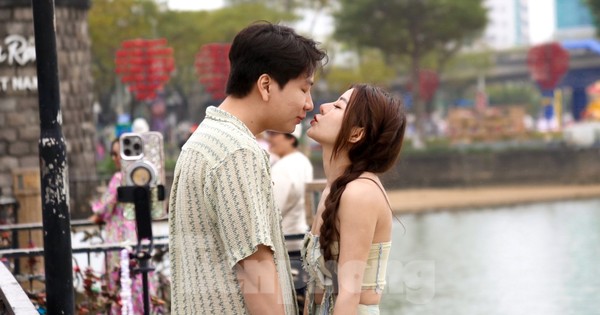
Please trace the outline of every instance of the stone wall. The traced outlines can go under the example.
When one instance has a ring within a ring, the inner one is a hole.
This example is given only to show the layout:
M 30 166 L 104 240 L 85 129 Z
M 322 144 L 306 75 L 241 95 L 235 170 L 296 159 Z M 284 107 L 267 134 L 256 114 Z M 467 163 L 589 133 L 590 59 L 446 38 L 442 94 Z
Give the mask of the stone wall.
M 30 55 L 35 54 L 34 41 L 33 14 L 29 1 L 17 1 L 1 0 L 0 5 L 0 46 L 3 50 L 0 54 L 0 187 L 3 193 L 9 195 L 13 193 L 13 171 L 25 168 L 39 168 L 38 142 L 40 134 L 40 127 L 35 58 Z M 73 1 L 57 1 L 55 10 L 56 20 L 56 34 L 62 120 L 62 130 L 66 141 L 69 178 L 94 178 L 96 174 L 94 148 L 95 128 L 92 107 L 93 98 L 91 69 L 90 40 L 88 35 L 87 12 L 89 1 Z M 78 196 L 71 195 L 71 212 L 81 211 L 87 206 L 77 201 L 88 199 L 84 195 L 92 192 L 93 188 L 77 187 Z M 9 54 L 9 49 L 23 49 L 18 53 Z
M 388 189 L 403 188 L 487 186 L 492 185 L 538 185 L 561 184 L 600 184 L 600 148 L 579 149 L 563 147 L 561 148 L 527 149 L 493 152 L 467 152 L 422 153 L 402 154 L 400 160 L 397 165 L 382 176 L 382 180 Z M 314 165 L 315 179 L 324 177 L 321 163 Z
M 387 173 L 384 177 L 390 188 L 413 187 L 441 187 L 532 184 L 536 185 L 553 184 L 600 184 L 600 149 L 549 148 L 547 149 L 537 149 L 494 152 L 451 153 L 429 155 L 408 155 L 402 158 L 396 167 Z

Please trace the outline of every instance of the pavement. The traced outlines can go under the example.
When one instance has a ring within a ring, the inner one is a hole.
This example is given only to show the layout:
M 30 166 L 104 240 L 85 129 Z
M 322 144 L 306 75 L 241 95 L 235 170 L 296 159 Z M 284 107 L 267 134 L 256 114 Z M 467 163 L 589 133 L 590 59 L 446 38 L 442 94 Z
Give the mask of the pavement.
M 525 185 L 497 186 L 462 188 L 449 188 L 439 189 L 435 188 L 417 189 L 409 189 L 387 190 L 392 208 L 396 213 L 417 213 L 429 211 L 438 211 L 503 206 L 542 202 L 565 200 L 600 198 L 600 184 L 593 185 Z

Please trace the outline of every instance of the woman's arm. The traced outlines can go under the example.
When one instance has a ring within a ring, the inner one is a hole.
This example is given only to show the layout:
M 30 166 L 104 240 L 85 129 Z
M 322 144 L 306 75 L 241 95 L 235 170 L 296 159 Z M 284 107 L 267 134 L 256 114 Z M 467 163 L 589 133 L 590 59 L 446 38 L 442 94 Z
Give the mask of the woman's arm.
M 360 300 L 363 276 L 378 217 L 375 208 L 379 202 L 372 190 L 372 184 L 355 181 L 348 184 L 341 198 L 338 211 L 340 238 L 340 252 L 338 264 L 338 286 L 339 290 L 334 309 L 334 314 L 355 314 Z
M 118 201 L 117 194 L 117 189 L 121 183 L 122 176 L 120 172 L 116 172 L 112 177 L 105 192 L 100 198 L 96 200 L 91 203 L 91 207 L 94 214 L 95 220 L 100 219 L 104 221 L 111 215 L 114 208 Z

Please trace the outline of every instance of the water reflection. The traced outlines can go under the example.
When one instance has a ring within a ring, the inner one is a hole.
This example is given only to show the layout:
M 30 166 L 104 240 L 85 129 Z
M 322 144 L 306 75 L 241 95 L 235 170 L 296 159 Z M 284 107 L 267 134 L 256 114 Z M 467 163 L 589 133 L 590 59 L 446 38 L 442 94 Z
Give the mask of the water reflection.
M 600 307 L 600 242 L 600 199 L 594 200 L 560 202 L 481 210 L 436 213 L 400 216 L 407 230 L 397 223 L 394 232 L 394 243 L 388 270 L 388 287 L 382 303 L 382 314 L 542 314 L 546 315 L 587 314 L 598 314 Z

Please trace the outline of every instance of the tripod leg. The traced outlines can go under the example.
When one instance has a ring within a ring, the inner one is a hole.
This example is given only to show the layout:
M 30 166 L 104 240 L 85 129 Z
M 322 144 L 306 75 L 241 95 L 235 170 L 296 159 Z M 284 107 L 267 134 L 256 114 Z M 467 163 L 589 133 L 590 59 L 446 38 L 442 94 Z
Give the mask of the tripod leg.
M 140 260 L 142 275 L 143 294 L 144 308 L 144 315 L 150 315 L 150 298 L 149 293 L 148 272 L 149 272 L 148 265 L 148 260 L 147 258 Z

